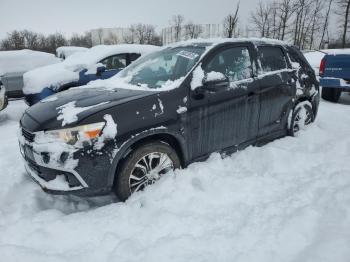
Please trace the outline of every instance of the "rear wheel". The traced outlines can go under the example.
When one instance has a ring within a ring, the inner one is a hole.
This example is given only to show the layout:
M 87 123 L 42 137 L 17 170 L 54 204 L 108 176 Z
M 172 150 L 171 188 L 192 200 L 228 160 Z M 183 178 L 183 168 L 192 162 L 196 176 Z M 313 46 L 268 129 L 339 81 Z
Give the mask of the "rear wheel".
M 166 143 L 160 142 L 151 142 L 141 146 L 132 151 L 126 158 L 123 163 L 119 173 L 116 178 L 116 182 L 114 186 L 114 191 L 120 200 L 124 201 L 132 194 L 142 190 L 146 187 L 153 184 L 162 177 L 161 176 L 174 169 L 180 168 L 180 160 L 175 150 Z
M 338 102 L 341 94 L 342 90 L 338 88 L 334 88 L 324 87 L 322 89 L 322 98 L 325 100 L 332 102 Z
M 312 106 L 310 102 L 302 102 L 298 104 L 294 108 L 289 125 L 288 130 L 289 135 L 294 136 L 299 132 L 299 131 L 304 129 L 314 121 L 314 114 L 312 108 Z

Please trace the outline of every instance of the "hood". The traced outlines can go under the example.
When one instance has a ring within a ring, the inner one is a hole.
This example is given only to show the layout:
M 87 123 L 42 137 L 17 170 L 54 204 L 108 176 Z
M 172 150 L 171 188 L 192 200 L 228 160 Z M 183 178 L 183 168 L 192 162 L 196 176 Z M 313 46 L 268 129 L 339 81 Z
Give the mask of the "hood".
M 56 94 L 45 99 L 26 110 L 21 122 L 22 127 L 31 132 L 59 129 L 76 126 L 81 120 L 98 112 L 124 103 L 129 101 L 156 94 L 157 92 L 144 91 L 140 90 L 114 89 L 116 90 L 103 90 L 95 88 L 78 88 Z

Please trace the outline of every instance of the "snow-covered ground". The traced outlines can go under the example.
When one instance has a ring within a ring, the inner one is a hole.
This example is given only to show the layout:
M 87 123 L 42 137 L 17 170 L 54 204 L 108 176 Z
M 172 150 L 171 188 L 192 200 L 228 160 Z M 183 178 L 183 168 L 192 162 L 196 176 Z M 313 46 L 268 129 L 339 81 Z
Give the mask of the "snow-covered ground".
M 49 262 L 72 261 L 78 262 L 99 261 L 209 261 L 250 261 L 269 262 L 294 261 L 313 262 L 317 261 L 342 262 L 350 260 L 350 96 L 345 94 L 338 105 L 322 101 L 316 123 L 296 138 L 287 137 L 258 148 L 252 147 L 223 159 L 216 153 L 206 162 L 193 164 L 186 169 L 167 176 L 150 188 L 133 196 L 125 203 L 118 203 L 112 196 L 90 199 L 47 195 L 26 176 L 17 144 L 18 121 L 25 107 L 23 101 L 11 101 L 9 107 L 0 114 L 0 199 L 0 260 L 8 262 L 17 261 Z

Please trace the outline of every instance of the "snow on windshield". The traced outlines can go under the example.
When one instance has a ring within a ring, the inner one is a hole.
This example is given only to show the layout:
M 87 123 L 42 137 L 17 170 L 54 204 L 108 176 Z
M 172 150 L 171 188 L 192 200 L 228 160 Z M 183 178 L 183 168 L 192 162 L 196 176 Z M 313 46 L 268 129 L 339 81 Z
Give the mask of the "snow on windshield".
M 197 63 L 206 49 L 205 47 L 193 46 L 186 46 L 184 47 L 180 47 L 168 48 L 152 54 L 140 59 L 116 76 L 106 81 L 96 81 L 88 86 L 91 87 L 100 87 L 102 86 L 108 89 L 119 88 L 143 90 L 154 90 L 161 91 L 170 90 L 178 87 L 182 82 L 186 76 Z

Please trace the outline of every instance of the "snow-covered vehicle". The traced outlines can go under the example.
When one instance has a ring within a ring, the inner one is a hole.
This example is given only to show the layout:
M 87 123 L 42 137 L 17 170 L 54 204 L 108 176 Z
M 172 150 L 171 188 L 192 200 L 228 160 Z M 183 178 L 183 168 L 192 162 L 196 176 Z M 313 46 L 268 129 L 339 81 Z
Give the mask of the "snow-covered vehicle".
M 125 44 L 121 45 L 104 45 L 96 46 L 84 52 L 79 52 L 72 55 L 62 62 L 57 64 L 35 69 L 24 74 L 24 86 L 23 91 L 25 95 L 25 100 L 27 104 L 32 105 L 49 96 L 73 87 L 82 86 L 92 81 L 99 79 L 107 79 L 113 76 L 141 56 L 148 53 L 159 49 L 159 47 L 148 45 Z
M 7 99 L 6 90 L 4 86 L 3 87 L 2 83 L 0 79 L 0 111 L 1 111 L 6 108 L 8 102 Z
M 56 56 L 61 59 L 64 60 L 75 53 L 80 52 L 84 52 L 88 50 L 89 49 L 84 47 L 70 46 L 61 46 L 56 49 Z
M 28 50 L 19 50 L 17 51 L 0 51 L 0 78 L 2 82 L 6 89 L 7 95 L 10 97 L 22 97 L 23 95 L 22 88 L 23 90 L 23 74 L 28 71 L 36 68 L 57 63 L 61 61 L 52 54 L 43 52 Z
M 320 73 L 319 71 L 320 79 L 320 84 L 322 87 L 322 98 L 328 101 L 334 102 L 338 102 L 342 92 L 350 92 L 350 49 L 328 49 L 330 50 L 325 50 L 327 53 L 322 60 L 320 64 Z
M 110 80 L 96 81 L 85 86 L 54 95 L 27 109 L 20 122 L 21 126 L 20 147 L 28 173 L 45 191 L 56 194 L 71 194 L 89 196 L 115 192 L 122 201 L 132 194 L 154 183 L 163 175 L 169 171 L 206 158 L 213 152 L 228 154 L 251 145 L 261 144 L 288 135 L 294 135 L 314 121 L 318 111 L 319 99 L 319 86 L 314 71 L 299 50 L 281 41 L 249 39 L 220 39 L 216 40 L 195 40 L 175 44 L 141 58 Z

